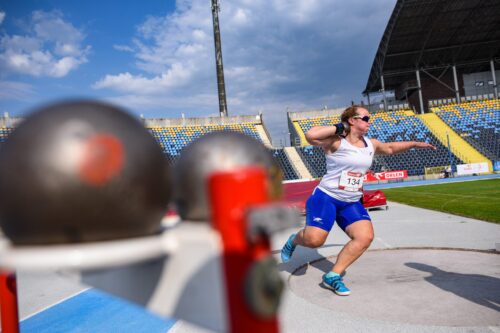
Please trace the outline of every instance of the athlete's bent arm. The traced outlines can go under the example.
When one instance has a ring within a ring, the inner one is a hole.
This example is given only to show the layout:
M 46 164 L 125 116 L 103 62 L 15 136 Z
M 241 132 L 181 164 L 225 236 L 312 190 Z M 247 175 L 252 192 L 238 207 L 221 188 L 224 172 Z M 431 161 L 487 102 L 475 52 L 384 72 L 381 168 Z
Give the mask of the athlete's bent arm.
M 404 152 L 412 148 L 431 149 L 436 150 L 436 147 L 432 145 L 425 142 L 413 141 L 392 142 L 384 143 L 379 141 L 375 139 L 371 139 L 375 149 L 375 154 L 386 155 L 392 155 Z
M 344 132 L 345 126 L 341 123 L 333 126 L 316 126 L 311 128 L 305 135 L 307 142 L 314 146 L 329 147 L 336 138 L 336 136 L 340 135 Z

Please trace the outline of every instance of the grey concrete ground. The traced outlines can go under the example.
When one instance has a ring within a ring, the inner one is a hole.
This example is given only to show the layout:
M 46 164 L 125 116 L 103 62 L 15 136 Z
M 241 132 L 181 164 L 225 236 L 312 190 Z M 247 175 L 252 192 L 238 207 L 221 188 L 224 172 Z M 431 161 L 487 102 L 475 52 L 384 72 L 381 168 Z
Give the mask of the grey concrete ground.
M 339 251 L 348 239 L 339 228 L 334 227 L 324 246 L 318 249 L 297 248 L 291 261 L 279 266 L 288 285 L 280 312 L 282 332 L 500 332 L 500 254 L 494 253 L 495 243 L 500 242 L 500 225 L 394 203 L 390 203 L 389 211 L 379 210 L 370 212 L 375 230 L 375 239 L 369 250 L 349 268 L 344 280 L 351 289 L 351 296 L 341 297 L 320 286 L 321 275 L 330 269 Z M 279 261 L 279 249 L 294 229 L 275 237 L 274 252 Z M 460 251 L 453 249 L 467 249 Z
M 293 258 L 289 263 L 279 265 L 286 287 L 280 310 L 281 332 L 348 332 L 404 332 L 413 333 L 434 332 L 438 333 L 447 332 L 460 333 L 471 332 L 500 333 L 500 254 L 491 252 L 500 241 L 500 225 L 407 206 L 395 203 L 389 203 L 390 210 L 370 211 L 376 234 L 370 250 L 348 269 L 345 281 L 352 291 L 352 295 L 347 297 L 338 296 L 320 286 L 321 275 L 331 267 L 337 254 L 348 239 L 339 228 L 334 227 L 324 246 L 318 249 L 297 248 Z M 18 279 L 21 318 L 25 318 L 87 288 L 74 283 L 72 279 L 54 274 L 36 276 L 19 272 Z M 298 229 L 289 229 L 273 237 L 273 252 L 280 263 L 279 250 L 290 234 Z M 207 332 L 179 320 L 169 332 Z
M 499 255 L 495 254 L 465 251 L 407 249 L 409 250 L 398 250 L 369 251 L 354 265 L 345 278 L 353 292 L 350 297 L 336 297 L 324 287 L 316 288 L 323 274 L 329 271 L 335 257 L 326 258 L 306 265 L 294 272 L 289 281 L 291 291 L 314 304 L 336 312 L 343 312 L 370 319 L 382 320 L 422 325 L 451 326 L 500 326 L 500 278 L 496 277 L 499 272 Z M 448 309 L 444 315 L 444 309 Z
M 85 290 L 90 288 L 77 282 L 78 278 L 70 276 L 66 272 L 64 276 L 59 273 L 26 273 L 21 271 L 17 273 L 17 280 L 19 315 L 20 319 L 23 320 L 56 304 Z

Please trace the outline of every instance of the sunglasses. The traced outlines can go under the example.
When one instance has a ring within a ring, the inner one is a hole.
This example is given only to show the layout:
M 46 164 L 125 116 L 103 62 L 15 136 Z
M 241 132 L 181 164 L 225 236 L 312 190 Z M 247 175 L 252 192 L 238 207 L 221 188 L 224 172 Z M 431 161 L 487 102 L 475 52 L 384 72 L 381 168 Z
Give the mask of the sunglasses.
M 360 119 L 363 121 L 368 123 L 370 119 L 370 116 L 362 116 L 364 117 L 358 116 L 353 116 L 353 118 Z

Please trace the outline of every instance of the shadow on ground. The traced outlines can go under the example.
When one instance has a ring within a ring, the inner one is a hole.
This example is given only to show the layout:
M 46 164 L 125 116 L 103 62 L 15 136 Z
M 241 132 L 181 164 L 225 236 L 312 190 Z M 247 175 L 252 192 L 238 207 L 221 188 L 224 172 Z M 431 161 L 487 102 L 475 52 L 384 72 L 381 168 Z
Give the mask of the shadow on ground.
M 433 266 L 425 264 L 412 262 L 409 262 L 404 265 L 414 269 L 432 274 L 424 279 L 428 282 L 441 289 L 452 293 L 458 296 L 480 305 L 487 307 L 500 312 L 500 280 L 499 278 L 477 274 L 464 274 L 445 271 Z

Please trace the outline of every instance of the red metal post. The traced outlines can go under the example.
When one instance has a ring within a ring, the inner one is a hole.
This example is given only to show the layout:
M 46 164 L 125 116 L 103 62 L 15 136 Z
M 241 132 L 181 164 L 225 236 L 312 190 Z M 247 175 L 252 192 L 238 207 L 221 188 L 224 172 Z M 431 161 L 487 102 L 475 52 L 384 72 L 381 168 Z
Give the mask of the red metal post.
M 19 321 L 17 297 L 16 277 L 15 273 L 0 271 L 0 312 L 1 328 L 3 333 L 19 333 Z
M 252 263 L 270 253 L 270 246 L 268 241 L 261 241 L 252 244 L 248 241 L 246 220 L 245 216 L 247 210 L 250 206 L 261 205 L 269 201 L 266 176 L 264 169 L 256 167 L 242 169 L 230 172 L 219 172 L 212 175 L 209 180 L 209 186 L 212 215 L 212 224 L 221 234 L 223 245 L 223 261 L 226 289 L 226 296 L 229 314 L 229 332 L 236 333 L 273 333 L 278 332 L 278 321 L 276 316 L 269 318 L 263 318 L 252 311 L 245 299 L 245 281 Z

